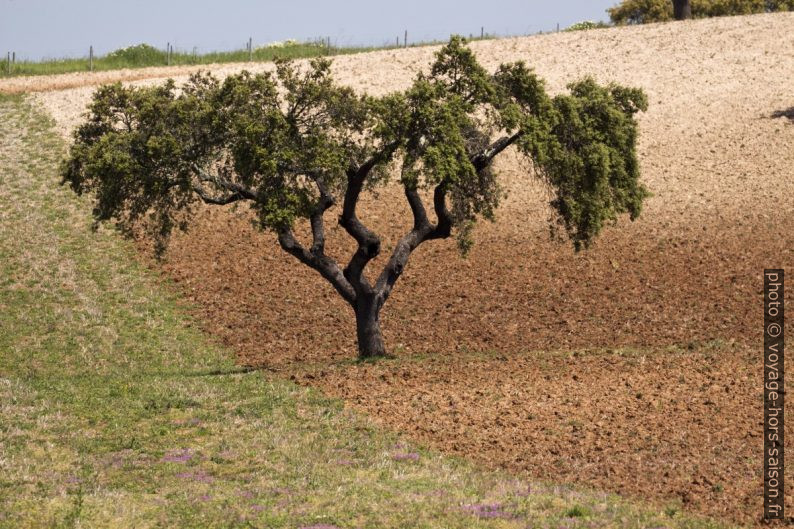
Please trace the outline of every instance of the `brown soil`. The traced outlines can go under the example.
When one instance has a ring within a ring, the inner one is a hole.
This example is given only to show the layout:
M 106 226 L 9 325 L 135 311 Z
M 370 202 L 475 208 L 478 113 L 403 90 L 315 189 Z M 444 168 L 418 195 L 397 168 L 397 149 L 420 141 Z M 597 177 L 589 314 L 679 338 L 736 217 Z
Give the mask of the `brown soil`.
M 652 108 L 641 117 L 640 153 L 644 180 L 653 193 L 641 220 L 609 229 L 591 251 L 575 255 L 569 245 L 548 240 L 546 194 L 513 153 L 498 162 L 510 193 L 496 224 L 480 227 L 472 256 L 461 261 L 452 242 L 430 243 L 417 251 L 383 314 L 384 334 L 399 359 L 368 366 L 339 362 L 356 356 L 351 312 L 326 283 L 279 250 L 273 236 L 252 230 L 246 210 L 204 209 L 191 233 L 175 237 L 163 267 L 195 303 L 206 329 L 236 350 L 242 363 L 272 368 L 341 398 L 393 428 L 441 448 L 541 478 L 578 483 L 664 503 L 680 501 L 685 510 L 754 525 L 761 514 L 761 276 L 763 268 L 794 266 L 794 122 L 789 118 L 794 99 L 794 13 L 785 13 L 480 42 L 473 46 L 486 66 L 521 58 L 533 64 L 555 92 L 582 74 L 639 86 L 649 93 Z M 340 80 L 376 94 L 401 87 L 432 58 L 430 48 L 342 57 L 335 64 Z M 391 241 L 408 226 L 404 200 L 391 188 L 364 204 L 362 218 Z M 90 88 L 37 95 L 67 132 L 78 120 Z M 339 229 L 332 229 L 329 245 L 342 260 L 352 248 Z M 581 351 L 578 355 L 532 351 Z

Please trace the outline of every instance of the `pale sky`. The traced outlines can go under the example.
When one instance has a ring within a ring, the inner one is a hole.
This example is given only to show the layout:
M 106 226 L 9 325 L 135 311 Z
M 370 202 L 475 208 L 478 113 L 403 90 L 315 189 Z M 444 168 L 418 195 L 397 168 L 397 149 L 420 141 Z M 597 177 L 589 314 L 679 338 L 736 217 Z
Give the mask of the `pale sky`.
M 145 42 L 163 49 L 169 41 L 178 49 L 189 51 L 195 46 L 199 52 L 242 48 L 250 35 L 256 45 L 288 39 L 305 40 L 329 36 L 336 45 L 380 45 L 392 42 L 407 29 L 410 41 L 445 39 L 451 34 L 479 34 L 482 25 L 487 32 L 503 35 L 519 35 L 554 29 L 559 22 L 562 28 L 581 20 L 608 20 L 605 10 L 619 0 L 391 0 L 353 0 L 343 1 L 295 0 L 280 2 L 245 0 L 209 1 L 205 0 L 0 0 L 0 56 L 14 50 L 21 60 L 87 56 L 89 45 L 93 45 L 97 54 L 104 54 L 118 48 Z

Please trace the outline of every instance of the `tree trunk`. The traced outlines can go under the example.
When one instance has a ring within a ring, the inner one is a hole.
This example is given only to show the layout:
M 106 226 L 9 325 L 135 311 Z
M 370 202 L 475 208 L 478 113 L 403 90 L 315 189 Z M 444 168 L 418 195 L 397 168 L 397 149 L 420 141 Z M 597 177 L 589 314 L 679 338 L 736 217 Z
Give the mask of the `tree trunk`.
M 691 18 L 691 4 L 690 0 L 673 0 L 674 12 L 674 18 L 677 20 L 683 20 Z
M 356 305 L 355 313 L 356 315 L 357 335 L 359 354 L 359 358 L 363 359 L 387 356 L 382 336 L 380 329 L 379 316 L 380 307 L 373 296 L 362 295 Z

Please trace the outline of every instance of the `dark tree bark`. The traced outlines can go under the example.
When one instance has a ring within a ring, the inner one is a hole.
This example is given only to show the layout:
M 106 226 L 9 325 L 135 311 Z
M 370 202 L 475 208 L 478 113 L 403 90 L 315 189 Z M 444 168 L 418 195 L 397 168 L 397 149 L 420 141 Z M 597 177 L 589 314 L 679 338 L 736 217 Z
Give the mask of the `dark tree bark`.
M 386 356 L 386 350 L 380 328 L 379 315 L 382 305 L 379 301 L 377 296 L 372 294 L 359 297 L 355 306 L 356 323 L 359 358 L 366 359 Z
M 674 18 L 677 20 L 683 20 L 691 18 L 691 4 L 690 0 L 673 0 L 674 14 Z
M 388 158 L 396 147 L 387 145 L 383 151 L 359 167 L 350 167 L 347 177 L 348 181 L 339 223 L 359 245 L 344 270 L 336 262 L 325 254 L 324 213 L 334 205 L 334 200 L 318 175 L 307 175 L 315 181 L 320 197 L 315 211 L 310 219 L 313 240 L 311 248 L 307 249 L 298 242 L 289 228 L 279 232 L 279 241 L 282 248 L 306 265 L 320 273 L 350 305 L 355 312 L 359 358 L 373 358 L 386 356 L 387 352 L 381 332 L 379 315 L 394 286 L 404 270 L 413 251 L 425 241 L 451 237 L 453 224 L 451 215 L 447 207 L 448 183 L 443 181 L 434 188 L 432 205 L 437 223 L 432 223 L 417 189 L 406 185 L 404 191 L 414 218 L 414 226 L 397 243 L 389 259 L 373 286 L 364 273 L 364 269 L 381 252 L 381 239 L 360 221 L 355 212 L 367 177 L 380 160 Z M 470 160 L 478 172 L 486 169 L 496 156 L 518 140 L 523 132 L 501 138 L 482 151 L 471 155 Z M 225 187 L 235 197 L 245 194 L 245 190 Z M 227 199 L 206 196 L 214 202 Z

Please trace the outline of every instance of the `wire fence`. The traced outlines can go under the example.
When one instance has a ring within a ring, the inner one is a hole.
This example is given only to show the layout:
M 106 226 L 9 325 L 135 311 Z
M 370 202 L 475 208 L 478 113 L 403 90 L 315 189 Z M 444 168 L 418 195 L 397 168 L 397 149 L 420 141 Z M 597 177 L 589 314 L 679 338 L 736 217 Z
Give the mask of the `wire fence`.
M 177 50 L 171 42 L 166 43 L 164 50 L 145 45 L 140 45 L 154 51 L 143 57 L 125 57 L 117 51 L 105 56 L 96 56 L 93 45 L 89 45 L 87 57 L 34 61 L 26 60 L 18 62 L 16 51 L 7 51 L 4 67 L 0 68 L 0 76 L 34 75 L 105 70 L 159 66 L 190 65 L 231 62 L 266 62 L 279 57 L 290 58 L 302 58 L 388 49 L 402 48 L 440 44 L 439 40 L 423 40 L 411 41 L 408 28 L 391 42 L 387 39 L 381 46 L 367 46 L 348 44 L 340 44 L 329 36 L 312 38 L 300 42 L 288 40 L 289 46 L 282 43 L 273 43 L 255 49 L 252 37 L 248 37 L 242 49 L 198 54 L 198 48 L 194 46 L 191 51 Z M 480 27 L 479 34 L 469 33 L 467 37 L 471 41 L 523 36 L 561 31 L 559 22 L 554 29 L 514 34 L 488 32 L 484 26 Z

